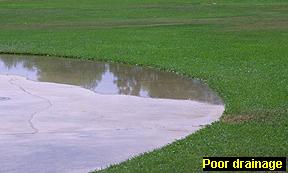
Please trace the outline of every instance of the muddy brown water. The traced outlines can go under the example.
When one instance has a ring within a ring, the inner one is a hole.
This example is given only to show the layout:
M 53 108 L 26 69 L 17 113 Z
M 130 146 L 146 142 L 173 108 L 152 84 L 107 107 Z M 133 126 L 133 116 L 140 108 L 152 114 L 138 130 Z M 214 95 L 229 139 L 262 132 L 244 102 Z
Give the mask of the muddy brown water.
M 86 88 L 101 94 L 110 94 L 131 95 L 143 97 L 155 98 L 186 99 L 215 104 L 222 104 L 220 97 L 207 86 L 198 80 L 192 80 L 173 73 L 165 72 L 137 66 L 109 63 L 105 63 L 64 58 L 38 56 L 16 55 L 2 55 L 0 57 L 0 74 L 20 75 L 35 81 L 48 82 L 76 85 Z

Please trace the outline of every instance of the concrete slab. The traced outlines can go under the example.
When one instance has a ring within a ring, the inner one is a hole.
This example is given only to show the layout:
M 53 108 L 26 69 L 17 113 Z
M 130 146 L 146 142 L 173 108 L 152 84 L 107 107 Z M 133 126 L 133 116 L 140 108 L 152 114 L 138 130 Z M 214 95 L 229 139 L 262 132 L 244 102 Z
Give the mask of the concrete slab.
M 0 75 L 0 97 L 5 99 L 0 99 L 0 161 L 1 165 L 0 172 L 10 173 L 27 172 L 31 173 L 38 172 L 56 173 L 85 172 L 105 167 L 111 164 L 118 163 L 141 153 L 160 147 L 191 134 L 205 125 L 217 120 L 224 111 L 224 106 L 185 100 L 158 99 L 119 95 L 102 95 L 77 86 L 31 81 L 19 76 L 5 75 Z

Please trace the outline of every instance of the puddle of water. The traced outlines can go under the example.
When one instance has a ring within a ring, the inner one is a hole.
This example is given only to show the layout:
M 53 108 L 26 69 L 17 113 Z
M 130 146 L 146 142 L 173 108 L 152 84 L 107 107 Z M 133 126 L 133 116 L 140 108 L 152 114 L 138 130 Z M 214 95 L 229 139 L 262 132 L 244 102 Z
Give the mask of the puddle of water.
M 101 94 L 112 94 L 131 95 L 143 97 L 156 98 L 183 99 L 187 99 L 216 104 L 222 104 L 221 99 L 210 89 L 204 84 L 197 80 L 193 80 L 182 77 L 173 73 L 163 72 L 143 67 L 119 64 L 102 63 L 91 61 L 85 61 L 63 58 L 37 56 L 15 55 L 0 55 L 0 74 L 20 75 L 32 80 L 39 81 L 76 85 L 86 88 Z
M 118 163 L 142 153 L 150 151 L 182 138 L 219 119 L 224 110 L 221 99 L 205 85 L 196 80 L 190 80 L 172 73 L 162 72 L 150 69 L 134 66 L 93 62 L 51 57 L 0 55 L 0 102 L 0 122 L 1 126 L 0 131 L 0 172 L 9 172 L 13 173 L 23 172 L 38 173 L 40 169 L 55 173 L 70 172 L 86 172 Z M 133 95 L 138 97 L 118 96 L 120 95 Z M 55 83 L 69 84 L 71 85 L 60 85 Z M 94 91 L 101 94 L 94 93 L 86 89 Z M 152 99 L 154 98 L 169 98 L 167 99 Z M 184 99 L 196 100 L 190 102 Z M 148 97 L 144 99 L 140 97 Z

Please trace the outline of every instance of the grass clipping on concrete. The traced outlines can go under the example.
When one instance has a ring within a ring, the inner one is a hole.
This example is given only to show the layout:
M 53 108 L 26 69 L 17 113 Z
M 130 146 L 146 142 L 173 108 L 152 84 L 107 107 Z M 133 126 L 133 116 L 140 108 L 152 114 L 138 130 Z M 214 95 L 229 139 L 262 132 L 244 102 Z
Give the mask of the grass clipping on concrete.
M 225 102 L 226 110 L 221 120 L 182 140 L 173 143 L 165 147 L 132 159 L 118 165 L 113 166 L 99 172 L 149 172 L 198 172 L 202 170 L 201 163 L 203 156 L 288 156 L 288 150 L 288 58 L 288 2 L 284 0 L 237 0 L 233 1 L 223 0 L 176 0 L 128 0 L 124 1 L 112 0 L 87 0 L 81 1 L 71 0 L 15 1 L 1 0 L 0 5 L 0 52 L 49 55 L 137 64 L 174 72 L 191 77 L 201 79 L 206 82 L 221 95 Z

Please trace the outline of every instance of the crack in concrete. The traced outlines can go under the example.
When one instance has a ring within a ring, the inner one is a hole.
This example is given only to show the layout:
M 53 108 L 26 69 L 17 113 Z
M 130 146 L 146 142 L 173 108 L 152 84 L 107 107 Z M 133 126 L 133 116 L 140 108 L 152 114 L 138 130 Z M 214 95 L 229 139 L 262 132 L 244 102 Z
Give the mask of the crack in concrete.
M 76 133 L 82 133 L 91 132 L 90 130 L 76 130 L 70 131 L 72 130 L 67 131 L 63 130 L 65 131 L 54 131 L 38 132 L 40 134 L 59 134 Z M 122 131 L 139 130 L 144 130 L 140 128 L 117 128 L 115 129 L 105 129 L 93 130 L 92 132 L 107 131 Z M 178 129 L 160 128 L 153 128 L 149 127 L 144 129 L 155 130 L 166 130 L 171 132 L 175 131 L 182 132 L 189 132 L 189 129 Z M 30 135 L 33 133 L 27 133 L 23 132 L 25 133 L 6 133 L 0 134 L 0 136 L 18 135 Z M 201 124 L 200 126 L 190 126 L 193 127 L 202 128 Z
M 32 96 L 37 97 L 43 100 L 48 103 L 48 106 L 44 107 L 42 110 L 34 112 L 31 114 L 29 119 L 28 122 L 31 128 L 32 130 L 33 128 L 33 132 L 29 133 L 16 133 L 19 134 L 35 134 L 39 133 L 39 129 L 37 129 L 33 123 L 33 119 L 35 119 L 35 116 L 38 114 L 47 110 L 53 106 L 52 102 L 48 99 L 37 95 L 33 94 L 30 92 L 26 90 L 21 86 L 16 84 L 12 82 L 16 80 L 12 78 L 9 81 L 10 84 L 13 85 L 17 87 L 25 93 Z

